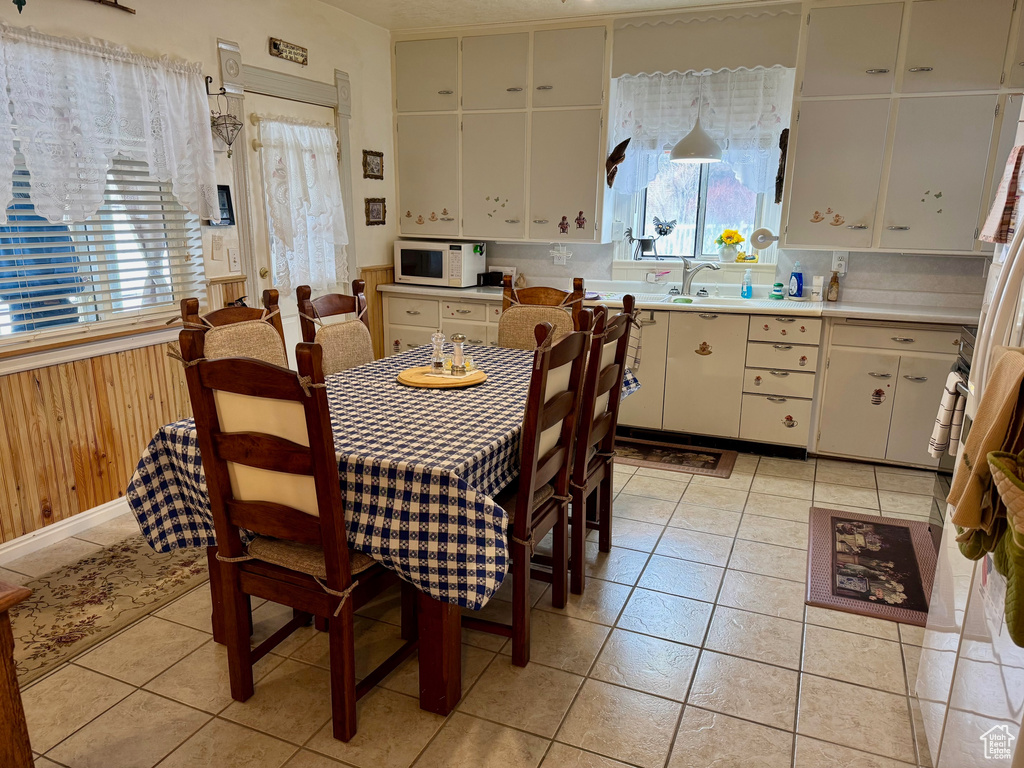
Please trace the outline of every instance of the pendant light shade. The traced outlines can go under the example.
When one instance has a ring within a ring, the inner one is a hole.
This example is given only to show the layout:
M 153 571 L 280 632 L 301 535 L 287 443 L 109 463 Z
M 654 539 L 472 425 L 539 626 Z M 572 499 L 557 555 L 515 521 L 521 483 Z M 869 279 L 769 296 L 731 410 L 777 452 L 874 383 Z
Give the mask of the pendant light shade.
M 722 149 L 703 128 L 699 116 L 691 132 L 678 142 L 670 152 L 670 161 L 677 163 L 716 163 L 722 161 Z

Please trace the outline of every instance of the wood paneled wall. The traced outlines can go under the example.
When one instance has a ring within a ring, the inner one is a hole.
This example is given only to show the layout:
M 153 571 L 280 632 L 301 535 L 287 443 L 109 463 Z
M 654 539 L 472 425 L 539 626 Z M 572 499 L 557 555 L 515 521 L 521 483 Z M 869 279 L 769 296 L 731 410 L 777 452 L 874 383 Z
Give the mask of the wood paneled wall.
M 392 264 L 360 268 L 360 279 L 365 280 L 365 293 L 367 300 L 367 312 L 373 345 L 375 357 L 379 359 L 385 356 L 383 309 L 382 297 L 377 290 L 377 286 L 394 282 L 394 268 Z
M 192 414 L 182 366 L 166 356 L 167 344 L 157 344 L 107 355 L 0 376 L 0 544 L 122 496 L 140 455 L 159 427 Z
M 207 301 L 211 311 L 225 306 L 246 295 L 246 275 L 230 275 L 208 279 Z M 246 302 L 251 306 L 261 306 L 258 300 L 254 303 L 248 300 Z

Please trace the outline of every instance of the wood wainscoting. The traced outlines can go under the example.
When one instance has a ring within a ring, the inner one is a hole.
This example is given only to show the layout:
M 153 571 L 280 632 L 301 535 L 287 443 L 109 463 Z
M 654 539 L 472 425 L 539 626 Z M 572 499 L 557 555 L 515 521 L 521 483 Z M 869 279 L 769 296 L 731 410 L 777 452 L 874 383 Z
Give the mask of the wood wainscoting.
M 365 293 L 367 300 L 367 313 L 375 357 L 379 359 L 385 356 L 383 309 L 382 297 L 376 288 L 380 285 L 394 283 L 394 264 L 361 267 L 360 272 L 360 279 L 365 280 Z
M 228 275 L 219 277 L 211 278 L 207 281 L 208 288 L 207 297 L 208 306 L 211 311 L 228 305 L 247 294 L 246 275 Z M 255 304 L 247 301 L 250 306 L 260 306 L 259 300 Z
M 168 344 L 163 343 L 0 376 L 0 509 L 0 544 L 122 496 L 144 448 L 161 426 L 192 415 L 182 365 L 166 356 Z

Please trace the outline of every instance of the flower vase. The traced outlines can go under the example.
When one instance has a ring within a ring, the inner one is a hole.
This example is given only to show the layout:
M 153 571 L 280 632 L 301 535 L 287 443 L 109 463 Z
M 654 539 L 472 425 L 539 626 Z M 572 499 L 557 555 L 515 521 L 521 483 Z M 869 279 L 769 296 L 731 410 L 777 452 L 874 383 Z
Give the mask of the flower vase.
M 738 254 L 738 246 L 725 244 L 725 245 L 720 246 L 719 251 L 720 260 L 725 263 L 731 263 L 736 261 Z

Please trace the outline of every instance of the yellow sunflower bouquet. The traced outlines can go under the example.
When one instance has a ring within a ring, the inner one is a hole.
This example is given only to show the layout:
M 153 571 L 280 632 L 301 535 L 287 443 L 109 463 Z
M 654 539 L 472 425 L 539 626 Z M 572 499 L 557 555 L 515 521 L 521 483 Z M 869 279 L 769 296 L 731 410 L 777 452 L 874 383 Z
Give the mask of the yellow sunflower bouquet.
M 715 242 L 720 246 L 736 246 L 746 241 L 745 238 L 737 230 L 725 229 L 718 237 Z

